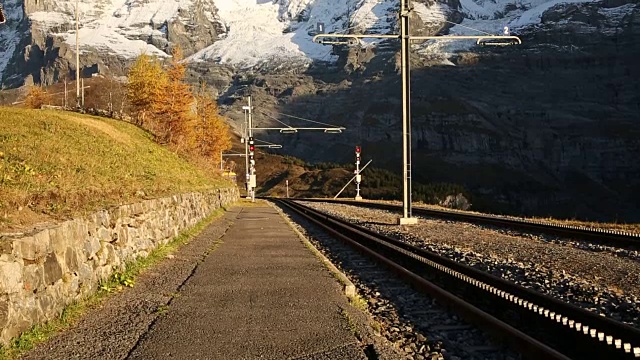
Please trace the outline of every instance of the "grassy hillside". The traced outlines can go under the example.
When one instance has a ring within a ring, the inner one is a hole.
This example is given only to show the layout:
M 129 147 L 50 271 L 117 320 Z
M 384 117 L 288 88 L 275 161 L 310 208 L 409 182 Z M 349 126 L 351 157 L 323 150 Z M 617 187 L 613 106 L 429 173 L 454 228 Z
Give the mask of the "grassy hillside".
M 166 149 L 153 142 L 150 135 L 135 126 L 119 121 L 65 112 L 34 110 L 0 107 L 0 231 L 84 213 L 111 206 L 174 193 L 212 188 L 226 183 L 217 175 L 208 174 Z

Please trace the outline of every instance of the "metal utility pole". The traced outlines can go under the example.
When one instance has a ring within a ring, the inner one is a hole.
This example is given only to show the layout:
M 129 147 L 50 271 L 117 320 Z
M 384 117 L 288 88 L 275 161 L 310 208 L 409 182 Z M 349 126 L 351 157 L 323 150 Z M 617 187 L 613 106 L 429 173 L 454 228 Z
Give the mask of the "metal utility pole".
M 355 150 L 356 160 L 355 164 L 356 166 L 355 172 L 356 190 L 355 200 L 362 200 L 362 198 L 360 194 L 360 188 L 361 178 L 360 171 L 361 151 L 361 147 L 358 145 Z
M 478 36 L 411 36 L 410 29 L 410 16 L 413 11 L 409 0 L 400 0 L 400 22 L 401 34 L 319 34 L 314 36 L 313 41 L 323 44 L 332 45 L 349 45 L 353 42 L 343 40 L 355 40 L 368 38 L 389 39 L 401 39 L 401 47 L 402 107 L 402 146 L 403 168 L 403 216 L 397 220 L 399 225 L 417 224 L 417 218 L 412 218 L 411 205 L 411 128 L 410 95 L 410 46 L 412 40 L 454 40 L 475 39 L 479 45 L 508 45 L 521 44 L 521 40 L 517 36 L 505 35 L 501 36 L 489 34 Z
M 248 111 L 248 117 L 245 117 L 246 130 L 248 133 L 248 140 L 249 144 L 245 144 L 245 150 L 248 156 L 247 188 L 253 201 L 255 201 L 255 190 L 257 185 L 255 170 L 255 161 L 253 157 L 256 145 L 254 145 L 253 130 L 278 130 L 282 133 L 296 133 L 300 130 L 320 130 L 326 133 L 340 133 L 346 128 L 342 127 L 337 127 L 329 124 L 319 123 L 325 125 L 329 125 L 326 127 L 297 127 L 289 126 L 283 123 L 284 127 L 253 127 L 253 108 L 251 99 L 251 95 L 247 97 L 248 102 L 246 106 L 243 106 L 243 110 Z M 271 148 L 281 148 L 281 145 L 278 145 L 269 143 L 268 145 L 262 145 Z M 295 118 L 305 120 L 296 116 Z M 249 147 L 248 152 L 247 151 L 247 146 Z M 245 138 L 245 143 L 247 139 Z
M 247 191 L 247 199 L 249 196 L 249 167 L 248 146 L 248 129 L 247 110 L 244 110 L 244 115 L 245 117 L 243 138 L 245 146 L 245 184 Z
M 285 180 L 286 188 L 286 198 L 289 198 L 289 181 L 287 180 Z
M 76 0 L 75 8 L 76 42 L 76 103 L 79 108 L 80 106 L 80 86 L 81 88 L 80 81 L 80 72 L 79 49 L 79 9 L 78 0 Z
M 411 137 L 410 90 L 410 17 L 411 10 L 409 7 L 409 0 L 401 0 L 400 18 L 401 34 L 401 65 L 402 87 L 402 121 L 403 173 L 403 217 L 397 220 L 400 225 L 413 224 L 417 224 L 417 219 L 412 217 L 411 206 Z
M 251 96 L 247 97 L 248 102 L 248 106 L 243 106 L 243 109 L 248 111 L 247 125 L 248 139 L 249 145 L 248 153 L 249 169 L 247 177 L 247 190 L 253 202 L 255 202 L 256 175 L 255 172 L 255 161 L 253 157 L 254 153 L 254 149 L 252 127 L 253 120 L 252 119 L 252 113 L 253 115 Z
M 250 155 L 251 155 L 249 163 L 250 174 L 249 179 L 249 183 L 251 190 L 251 196 L 252 202 L 255 202 L 256 182 L 256 176 L 255 161 L 253 157 L 253 149 L 251 148 L 253 144 L 250 143 Z M 251 143 L 253 141 L 252 124 L 253 124 L 252 115 L 253 114 L 251 96 L 248 96 L 248 108 L 249 106 L 248 115 L 248 127 L 249 139 L 251 139 Z

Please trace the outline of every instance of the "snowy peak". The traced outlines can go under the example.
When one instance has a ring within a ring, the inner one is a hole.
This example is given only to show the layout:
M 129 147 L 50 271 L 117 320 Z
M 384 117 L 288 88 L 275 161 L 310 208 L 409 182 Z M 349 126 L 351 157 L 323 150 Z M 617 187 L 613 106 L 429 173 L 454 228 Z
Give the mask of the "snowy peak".
M 168 24 L 177 21 L 188 24 L 189 18 L 188 14 L 202 12 L 209 21 L 214 21 L 213 6 L 211 0 L 95 0 L 79 2 L 80 25 L 79 38 L 82 49 L 91 48 L 115 54 L 127 58 L 132 58 L 144 52 L 150 54 L 166 56 L 166 50 L 168 34 Z M 28 16 L 36 27 L 44 31 L 48 31 L 63 38 L 70 45 L 75 46 L 75 33 L 72 28 L 74 23 L 75 1 L 69 0 L 57 0 L 45 9 L 33 12 Z M 212 24 L 191 24 L 193 25 L 210 26 Z
M 225 38 L 204 49 L 191 57 L 191 61 L 206 61 L 213 60 L 240 68 L 261 67 L 266 64 L 287 62 L 287 66 L 305 65 L 315 60 L 324 61 L 332 61 L 336 59 L 332 54 L 332 49 L 312 42 L 312 38 L 320 28 L 328 33 L 353 30 L 388 33 L 394 26 L 393 19 L 397 1 L 389 0 L 331 1 L 303 0 L 258 1 L 252 0 L 215 0 L 215 5 L 218 9 L 218 14 L 227 31 Z
M 338 59 L 331 47 L 313 43 L 312 38 L 320 29 L 326 33 L 397 33 L 398 0 L 83 0 L 79 2 L 80 23 L 79 40 L 84 59 L 93 64 L 95 56 L 117 58 L 124 64 L 144 52 L 162 57 L 167 56 L 172 46 L 180 45 L 191 62 L 227 64 L 237 69 L 287 69 L 307 66 L 314 62 L 334 62 Z M 599 13 L 608 23 L 600 29 L 605 34 L 610 26 L 615 28 L 625 14 L 638 10 L 638 4 L 630 0 L 608 0 L 606 7 L 601 0 L 450 0 L 439 2 L 428 0 L 412 0 L 415 15 L 423 22 L 413 29 L 422 34 L 434 34 L 443 30 L 450 34 L 500 34 L 506 25 L 514 32 L 536 31 L 541 23 L 561 25 L 572 20 L 560 10 L 564 7 L 579 7 L 598 6 L 602 9 Z M 0 79 L 6 80 L 12 68 L 20 68 L 20 61 L 26 62 L 28 49 L 35 45 L 42 49 L 52 43 L 66 45 L 70 50 L 75 48 L 75 0 L 3 0 L 9 21 L 0 28 Z M 418 50 L 425 55 L 437 55 L 445 60 L 457 51 L 470 49 L 475 42 L 441 42 L 426 42 Z M 380 41 L 368 40 L 361 42 L 362 46 L 372 46 Z M 20 29 L 27 29 L 33 34 L 22 34 Z M 59 71 L 69 71 L 61 65 Z M 56 39 L 47 43 L 46 38 Z

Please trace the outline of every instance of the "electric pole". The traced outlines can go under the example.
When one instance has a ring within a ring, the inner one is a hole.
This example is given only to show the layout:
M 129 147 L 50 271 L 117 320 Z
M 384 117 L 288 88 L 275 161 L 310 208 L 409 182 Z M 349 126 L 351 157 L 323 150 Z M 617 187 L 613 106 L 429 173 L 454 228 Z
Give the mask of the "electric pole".
M 417 218 L 412 218 L 411 205 L 411 132 L 410 83 L 410 46 L 412 40 L 464 40 L 475 39 L 479 45 L 508 45 L 521 44 L 521 40 L 517 36 L 505 35 L 500 36 L 487 33 L 481 36 L 411 36 L 410 29 L 410 16 L 413 11 L 409 0 L 400 0 L 400 34 L 319 34 L 314 36 L 313 41 L 323 44 L 332 45 L 350 45 L 352 42 L 339 39 L 356 40 L 369 38 L 388 39 L 401 39 L 401 66 L 402 88 L 402 147 L 403 169 L 403 216 L 397 220 L 399 225 L 417 224 Z
M 243 109 L 248 111 L 247 123 L 248 141 L 248 162 L 249 170 L 247 174 L 247 190 L 253 202 L 255 202 L 256 174 L 255 176 L 255 163 L 254 154 L 255 148 L 252 129 L 253 123 L 252 117 L 253 113 L 253 109 L 252 105 L 251 96 L 248 96 L 248 105 L 243 107 Z M 247 147 L 247 144 L 245 144 L 245 152 Z
M 253 135 L 253 130 L 277 130 L 283 134 L 296 133 L 300 130 L 318 130 L 323 131 L 326 133 L 341 133 L 345 128 L 331 125 L 284 114 L 281 115 L 295 118 L 301 120 L 305 120 L 317 123 L 323 125 L 327 125 L 324 127 L 297 127 L 289 126 L 281 122 L 286 127 L 253 127 L 253 109 L 251 96 L 247 96 L 247 105 L 242 108 L 249 113 L 245 118 L 248 135 L 248 162 L 247 183 L 247 189 L 253 201 L 255 201 L 255 194 L 257 185 L 254 153 L 255 147 Z M 270 145 L 262 145 L 272 148 L 280 148 L 281 145 L 272 144 Z M 247 145 L 245 142 L 245 152 L 247 152 Z
M 402 93 L 402 100 L 403 106 L 402 115 L 403 137 L 402 135 L 403 159 L 403 217 L 398 220 L 399 225 L 408 224 L 417 224 L 417 219 L 412 217 L 411 206 L 411 137 L 410 90 L 410 19 L 411 9 L 409 4 L 410 0 L 401 0 L 400 18 L 401 34 L 401 59 Z
M 249 174 L 250 176 L 249 169 L 248 144 L 248 124 L 247 111 L 245 108 L 244 113 L 245 118 L 244 127 L 243 139 L 245 146 L 245 184 L 247 192 L 247 199 L 249 196 Z
M 81 94 L 80 93 L 80 72 L 79 49 L 79 9 L 78 0 L 76 0 L 75 9 L 75 14 L 76 36 L 76 95 L 77 107 L 80 107 L 80 98 Z

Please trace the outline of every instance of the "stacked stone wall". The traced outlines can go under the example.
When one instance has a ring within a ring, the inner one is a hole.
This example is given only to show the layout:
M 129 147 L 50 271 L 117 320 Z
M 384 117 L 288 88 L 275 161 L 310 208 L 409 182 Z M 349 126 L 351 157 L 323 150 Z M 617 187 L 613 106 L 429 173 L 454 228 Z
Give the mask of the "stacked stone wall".
M 71 220 L 27 234 L 0 235 L 0 343 L 8 344 L 11 339 L 32 326 L 57 317 L 65 306 L 95 292 L 100 280 L 108 278 L 114 271 L 122 270 L 127 262 L 146 256 L 159 245 L 167 243 L 181 232 L 208 216 L 214 211 L 239 199 L 239 193 L 237 187 L 203 192 L 182 194 L 125 205 L 109 210 L 99 211 L 86 217 Z

